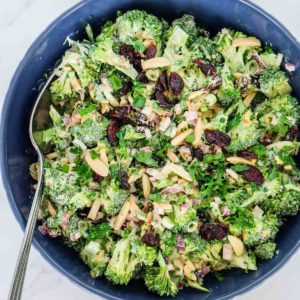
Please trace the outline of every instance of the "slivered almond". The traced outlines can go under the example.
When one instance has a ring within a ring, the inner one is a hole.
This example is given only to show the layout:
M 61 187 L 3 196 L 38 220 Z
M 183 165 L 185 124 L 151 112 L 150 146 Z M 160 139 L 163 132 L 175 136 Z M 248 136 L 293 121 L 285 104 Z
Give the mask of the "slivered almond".
M 178 158 L 172 150 L 168 150 L 167 152 L 167 156 L 172 163 L 178 163 L 179 159 Z
M 119 230 L 120 230 L 126 219 L 126 218 L 128 215 L 130 207 L 130 202 L 128 201 L 126 202 L 125 202 L 118 215 L 114 224 L 114 230 L 118 231 Z
M 88 215 L 87 218 L 93 220 L 95 220 L 97 216 L 97 214 L 100 208 L 101 204 L 100 199 L 96 198 L 93 203 L 90 210 Z
M 249 109 L 245 114 L 244 112 L 242 119 L 243 125 L 250 125 L 252 123 L 251 118 L 251 112 Z
M 226 159 L 229 163 L 234 164 L 243 164 L 253 166 L 255 166 L 256 159 L 248 160 L 244 158 L 235 156 L 231 157 L 229 157 Z
M 190 100 L 200 97 L 207 95 L 209 93 L 206 90 L 202 89 L 200 90 L 194 91 L 189 94 L 187 98 L 189 100 Z
M 240 38 L 233 40 L 232 45 L 234 47 L 259 47 L 261 46 L 261 42 L 257 38 L 251 37 L 247 37 L 249 38 Z
M 109 173 L 109 170 L 107 165 L 101 160 L 97 158 L 95 159 L 92 158 L 88 150 L 85 156 L 85 159 L 87 163 L 91 168 L 94 172 L 103 177 L 107 177 Z
M 284 147 L 291 147 L 293 144 L 293 142 L 289 141 L 279 141 L 281 142 L 276 142 L 267 146 L 266 148 L 269 149 L 275 148 L 282 149 Z
M 235 79 L 239 79 L 244 75 L 241 73 L 236 73 L 238 72 L 232 74 Z
M 187 137 L 193 133 L 193 129 L 189 129 L 181 133 L 176 136 L 171 140 L 171 144 L 176 147 L 177 146 L 178 146 L 184 142 Z
M 152 222 L 153 218 L 153 212 L 151 212 L 153 211 L 149 212 L 146 218 L 145 222 L 148 224 L 150 224 Z
M 195 140 L 193 142 L 193 146 L 199 146 L 201 143 L 201 138 L 204 132 L 205 127 L 204 123 L 200 117 L 199 117 L 195 126 L 194 133 L 195 136 Z
M 234 181 L 238 181 L 239 178 L 237 173 L 231 169 L 226 169 L 226 174 L 231 177 Z
M 142 61 L 142 66 L 143 70 L 158 68 L 166 67 L 171 65 L 171 64 L 170 60 L 164 57 L 155 57 L 148 60 Z
M 244 251 L 244 244 L 240 239 L 235 236 L 231 235 L 228 235 L 228 239 L 236 255 L 239 256 L 243 255 Z
M 185 265 L 183 269 L 185 277 L 193 281 L 196 281 L 197 279 L 197 278 L 194 272 L 195 271 L 195 267 L 191 261 L 189 260 L 188 260 Z
M 47 207 L 49 214 L 53 217 L 54 215 L 55 217 L 57 213 L 51 202 L 48 200 L 47 201 Z
M 182 121 L 176 128 L 176 134 L 178 134 L 182 132 L 182 130 L 187 129 L 188 129 L 188 125 L 187 121 Z
M 144 169 L 140 169 L 137 173 L 134 173 L 129 177 L 128 182 L 130 184 L 134 183 L 136 181 L 141 178 L 145 171 Z
M 108 160 L 107 156 L 106 151 L 105 149 L 101 149 L 100 152 L 100 158 L 108 167 Z
M 137 205 L 136 202 L 137 200 L 135 196 L 131 195 L 130 194 L 129 200 L 130 206 L 130 210 L 133 215 L 136 216 L 137 213 L 142 211 L 140 209 Z
M 181 177 L 186 180 L 192 182 L 193 180 L 189 173 L 185 170 L 182 166 L 171 163 L 170 166 L 170 170 L 174 173 L 180 177 Z
M 150 183 L 149 177 L 145 172 L 142 176 L 142 183 L 144 198 L 147 199 L 149 198 L 151 188 Z
M 58 153 L 57 152 L 53 152 L 46 155 L 47 160 L 48 159 L 52 159 L 50 160 L 57 158 L 58 157 Z
M 243 102 L 244 102 L 245 106 L 248 106 L 246 107 L 250 106 L 250 105 L 255 97 L 256 96 L 256 92 L 252 92 L 248 94 L 245 98 Z

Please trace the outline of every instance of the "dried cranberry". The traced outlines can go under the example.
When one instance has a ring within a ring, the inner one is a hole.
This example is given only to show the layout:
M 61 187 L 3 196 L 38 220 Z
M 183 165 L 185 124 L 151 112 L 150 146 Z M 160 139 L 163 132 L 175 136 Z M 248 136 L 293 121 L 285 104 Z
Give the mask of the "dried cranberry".
M 153 247 L 155 247 L 159 245 L 159 238 L 155 237 L 154 233 L 151 231 L 149 231 L 143 235 L 141 239 L 141 241 L 145 243 L 147 245 Z
M 119 54 L 123 56 L 129 60 L 129 61 L 134 67 L 138 72 L 140 72 L 142 71 L 141 62 L 141 57 L 139 53 L 135 51 L 134 47 L 131 45 L 125 44 L 120 45 Z
M 92 176 L 93 180 L 97 182 L 101 182 L 103 179 L 103 177 L 102 176 L 97 174 L 98 173 L 93 172 Z
M 208 240 L 206 241 L 217 240 L 221 240 L 224 238 L 228 231 L 228 225 L 222 223 L 220 224 L 204 223 L 200 228 L 199 233 L 203 239 Z
M 131 106 L 121 106 L 123 107 L 118 107 L 114 109 L 114 110 L 110 112 L 109 117 L 112 119 L 118 120 L 119 122 L 120 123 L 127 124 L 132 122 L 130 115 L 131 110 L 130 107 Z
M 153 43 L 152 43 L 147 47 L 146 54 L 146 58 L 149 59 L 153 58 L 155 57 L 157 52 L 157 48 L 155 44 Z
M 148 81 L 148 79 L 145 72 L 143 71 L 141 72 L 137 75 L 136 80 L 143 83 L 147 83 Z
M 201 59 L 195 59 L 193 62 L 198 65 L 200 69 L 204 74 L 208 76 L 216 74 L 216 67 L 212 64 L 208 63 L 205 61 Z
M 132 90 L 132 87 L 133 85 L 131 81 L 127 81 L 125 82 L 124 82 L 122 87 L 120 91 L 120 96 L 123 96 L 127 94 Z
M 107 134 L 109 142 L 114 146 L 116 146 L 118 144 L 118 140 L 117 133 L 120 127 L 120 125 L 118 121 L 114 119 L 113 118 L 107 128 Z
M 157 91 L 164 91 L 168 90 L 168 81 L 166 72 L 162 72 L 159 77 L 158 77 L 156 82 L 155 89 Z
M 128 175 L 126 171 L 121 171 L 120 174 L 120 187 L 125 190 L 129 190 L 130 188 L 130 186 L 128 182 Z
M 242 151 L 237 154 L 237 156 L 247 159 L 257 159 L 257 156 L 249 150 L 244 150 L 246 151 Z
M 245 179 L 253 182 L 259 185 L 262 185 L 264 182 L 264 177 L 260 170 L 257 168 L 253 166 L 250 166 L 247 170 L 241 171 L 240 172 Z
M 220 147 L 224 147 L 230 144 L 231 140 L 231 138 L 226 134 L 222 132 L 217 130 L 213 130 L 205 129 L 204 134 L 205 132 L 205 137 L 209 144 L 214 144 Z
M 169 98 L 163 94 L 164 93 L 160 91 L 156 91 L 155 95 L 155 99 L 158 100 L 159 104 L 162 108 L 171 108 L 175 105 L 170 102 L 169 103 Z
M 169 77 L 169 84 L 171 91 L 174 96 L 179 96 L 181 93 L 184 87 L 184 82 L 182 78 L 175 72 L 170 72 Z
M 288 133 L 288 139 L 289 141 L 293 141 L 297 139 L 298 135 L 298 129 L 296 125 L 293 125 L 293 126 L 289 128 Z
M 197 159 L 198 160 L 202 161 L 203 159 L 203 155 L 204 155 L 202 150 L 198 147 L 199 148 L 194 148 L 192 149 L 192 153 L 193 157 Z

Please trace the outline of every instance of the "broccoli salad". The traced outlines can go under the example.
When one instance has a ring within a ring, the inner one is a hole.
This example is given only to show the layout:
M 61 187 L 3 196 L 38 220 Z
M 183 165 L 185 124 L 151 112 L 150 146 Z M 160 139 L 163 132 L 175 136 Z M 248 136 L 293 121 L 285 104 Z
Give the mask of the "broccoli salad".
M 209 273 L 218 275 L 225 270 L 238 267 L 246 272 L 257 270 L 257 261 L 272 259 L 276 253 L 276 235 L 287 216 L 297 215 L 300 205 L 300 174 L 293 157 L 298 153 L 297 130 L 300 113 L 298 102 L 291 94 L 291 88 L 286 72 L 282 70 L 284 55 L 275 53 L 258 39 L 227 28 L 213 36 L 206 30 L 197 26 L 192 15 L 184 15 L 170 24 L 144 11 L 133 10 L 118 15 L 115 22 L 109 21 L 104 24 L 99 35 L 95 36 L 90 26 L 86 27 L 87 39 L 80 42 L 67 39 L 70 46 L 64 55 L 50 87 L 52 102 L 50 113 L 53 122 L 51 128 L 35 132 L 35 139 L 42 145 L 45 157 L 43 198 L 39 214 L 41 233 L 62 238 L 68 246 L 73 248 L 88 267 L 92 277 L 105 277 L 114 284 L 126 285 L 131 280 L 142 278 L 149 290 L 162 296 L 175 296 L 184 286 L 207 291 L 204 278 Z M 37 179 L 38 164 L 32 164 L 30 170 L 33 178 Z

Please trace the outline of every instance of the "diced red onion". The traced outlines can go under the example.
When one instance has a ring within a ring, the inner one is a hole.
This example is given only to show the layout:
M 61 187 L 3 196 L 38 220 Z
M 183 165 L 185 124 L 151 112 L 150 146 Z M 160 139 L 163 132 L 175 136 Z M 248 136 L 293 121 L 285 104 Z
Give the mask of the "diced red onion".
M 192 205 L 195 206 L 199 205 L 200 204 L 200 200 L 198 199 L 193 199 L 192 201 Z
M 182 236 L 178 234 L 177 236 L 176 234 L 176 246 L 178 251 L 180 252 L 184 252 L 185 248 L 185 246 L 184 241 Z
M 65 114 L 64 117 L 64 124 L 67 128 L 70 124 L 71 120 L 71 118 L 69 114 Z
M 198 116 L 198 112 L 196 111 L 186 111 L 184 114 L 185 120 L 186 118 L 187 123 L 195 125 L 197 122 Z
M 90 182 L 89 185 L 89 189 L 92 190 L 98 190 L 100 186 L 99 183 L 95 182 Z
M 49 231 L 47 227 L 43 226 L 38 226 L 38 230 L 40 231 L 42 235 L 46 235 L 49 234 Z

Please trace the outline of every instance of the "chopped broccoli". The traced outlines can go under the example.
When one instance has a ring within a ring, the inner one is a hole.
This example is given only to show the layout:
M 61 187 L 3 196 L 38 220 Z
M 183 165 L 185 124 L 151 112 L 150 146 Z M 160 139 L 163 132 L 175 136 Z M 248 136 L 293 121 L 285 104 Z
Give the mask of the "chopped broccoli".
M 254 254 L 255 253 L 244 251 L 243 255 L 241 256 L 237 256 L 234 254 L 232 259 L 231 262 L 231 267 L 235 267 L 243 269 L 247 271 L 249 270 L 253 270 L 253 271 L 257 270 L 256 262 L 256 258 Z
M 300 112 L 298 102 L 296 99 L 289 95 L 283 95 L 269 100 L 265 100 L 265 101 L 258 105 L 254 111 L 259 121 L 261 126 L 265 129 L 271 134 L 277 134 L 281 137 L 284 137 L 287 133 L 289 128 L 297 124 L 300 118 Z
M 130 238 L 131 237 L 127 236 L 118 241 L 115 246 L 111 259 L 110 259 L 105 272 L 105 276 L 111 281 L 116 284 L 127 284 L 131 280 L 133 276 L 138 263 L 137 258 L 132 254 L 130 254 L 131 250 L 130 242 Z
M 276 248 L 276 244 L 272 242 L 266 242 L 268 243 L 261 244 L 255 247 L 255 251 L 254 252 L 257 257 L 263 260 L 268 260 L 273 258 L 275 254 Z
M 283 55 L 279 53 L 280 54 L 275 54 L 272 50 L 268 49 L 268 50 L 260 54 L 260 57 L 267 68 L 279 69 L 282 62 L 283 56 Z
M 186 205 L 186 207 L 185 204 L 180 206 L 178 205 L 173 205 L 173 209 L 172 218 L 174 221 L 175 226 L 170 230 L 188 232 L 193 232 L 196 230 L 198 222 L 197 213 L 197 211 L 190 205 Z
M 145 283 L 149 290 L 157 293 L 161 296 L 173 296 L 173 297 L 177 294 L 178 290 L 178 289 L 175 283 L 173 282 L 169 273 L 167 264 L 166 264 L 162 255 L 159 251 L 157 260 L 159 265 L 158 267 L 148 267 L 146 270 L 145 279 Z
M 124 190 L 119 188 L 119 184 L 115 181 L 111 181 L 110 183 L 102 193 L 101 196 L 101 202 L 103 206 L 104 212 L 110 216 L 116 215 L 120 210 L 125 202 L 128 196 L 128 192 Z
M 261 92 L 263 92 L 267 97 L 272 98 L 282 95 L 287 94 L 291 92 L 291 87 L 289 83 L 288 79 L 286 75 L 283 71 L 279 71 L 275 69 L 271 68 L 267 68 L 265 69 L 264 69 L 259 79 L 260 86 Z
M 157 251 L 155 247 L 151 247 L 140 241 L 134 239 L 134 240 L 131 241 L 132 248 L 131 250 L 133 254 L 135 254 L 136 257 L 140 264 L 147 266 L 152 266 L 157 257 Z
M 100 225 L 94 226 L 90 228 L 89 229 L 87 233 L 87 239 L 90 240 L 99 240 L 105 242 L 107 241 L 110 236 L 112 232 L 112 228 L 106 223 L 101 223 Z
M 281 224 L 281 220 L 275 215 L 269 214 L 266 215 L 265 215 L 261 218 L 255 218 L 255 226 L 253 229 L 252 227 L 244 230 L 243 233 L 243 238 L 245 245 L 250 246 L 255 246 L 266 242 L 274 239 L 278 231 Z
M 137 50 L 140 50 L 140 44 L 146 39 L 154 41 L 159 51 L 161 47 L 161 42 L 163 27 L 163 23 L 155 16 L 144 11 L 140 10 L 132 10 L 123 14 L 117 18 L 115 26 L 116 26 L 116 35 L 120 42 L 133 45 Z
M 108 119 L 104 117 L 100 116 L 101 115 L 95 112 L 88 115 L 87 114 L 87 119 L 82 123 L 78 125 L 75 125 L 70 128 L 70 131 L 74 138 L 78 139 L 83 142 L 83 143 L 89 147 L 93 147 L 97 145 L 97 142 L 104 138 L 106 135 L 107 127 L 109 123 Z
M 109 257 L 100 242 L 94 241 L 89 241 L 83 248 L 80 253 L 80 256 L 85 263 L 90 267 L 91 271 L 91 276 L 95 278 L 96 277 L 102 276 L 106 268 L 107 264 L 109 260 Z

